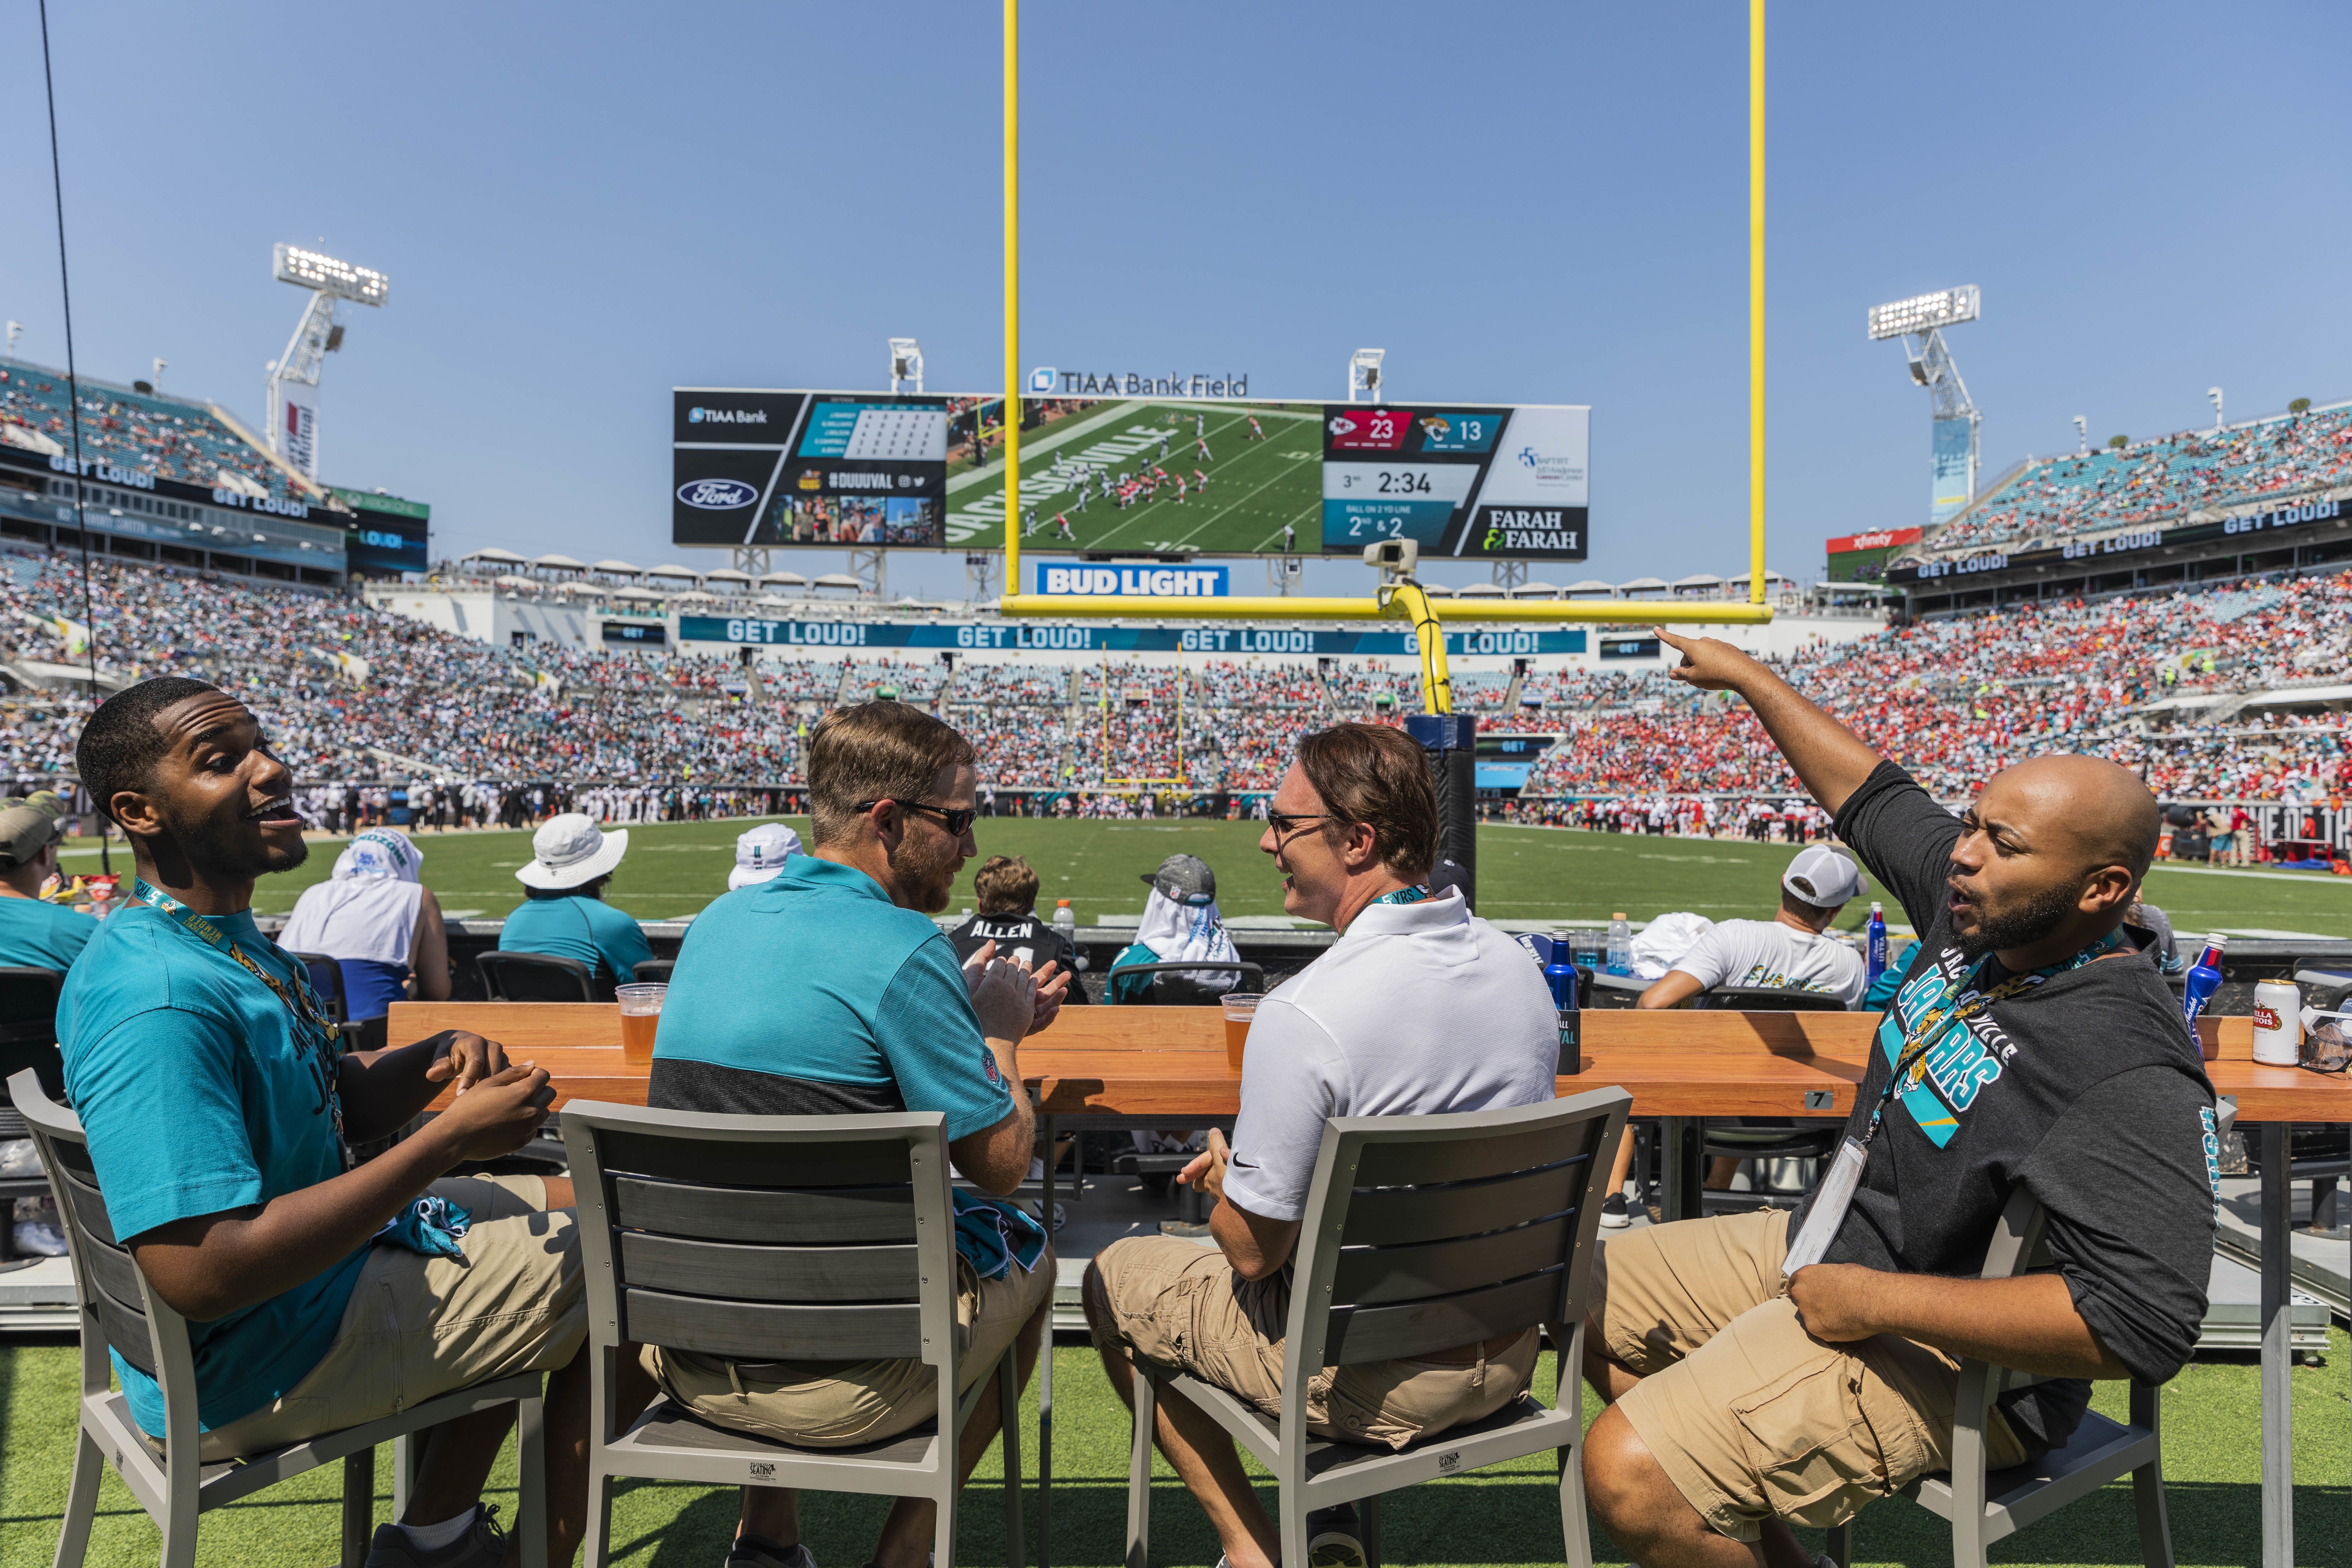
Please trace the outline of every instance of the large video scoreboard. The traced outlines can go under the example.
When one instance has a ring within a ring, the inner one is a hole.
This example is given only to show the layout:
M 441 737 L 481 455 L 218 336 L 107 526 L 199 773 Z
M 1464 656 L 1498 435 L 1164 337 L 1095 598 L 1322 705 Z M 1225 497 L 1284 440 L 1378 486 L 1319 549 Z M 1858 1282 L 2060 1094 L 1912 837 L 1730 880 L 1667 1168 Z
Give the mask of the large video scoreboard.
M 1402 406 L 1153 397 L 1024 399 L 1021 507 L 1024 539 L 1053 552 L 1219 555 L 1355 553 L 1380 539 L 1413 539 L 1424 558 L 1583 560 L 1588 556 L 1589 409 L 1581 406 L 1445 404 Z M 1002 400 L 984 396 L 908 396 L 852 393 L 680 388 L 674 391 L 673 541 L 680 544 L 982 549 L 1002 542 L 1006 520 Z

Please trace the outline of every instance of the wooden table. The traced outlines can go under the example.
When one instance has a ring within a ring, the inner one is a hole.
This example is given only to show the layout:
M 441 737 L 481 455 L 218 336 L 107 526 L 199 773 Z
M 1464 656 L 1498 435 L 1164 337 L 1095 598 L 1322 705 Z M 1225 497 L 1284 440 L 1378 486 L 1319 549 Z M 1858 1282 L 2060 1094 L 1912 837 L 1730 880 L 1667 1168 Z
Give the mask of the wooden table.
M 1708 1117 L 1843 1117 L 1852 1110 L 1880 1016 L 1873 1014 L 1586 1010 L 1580 1073 L 1559 1078 L 1561 1094 L 1616 1085 L 1633 1093 L 1632 1115 L 1663 1119 L 1665 1137 L 1664 1210 L 1670 1218 L 1696 1216 L 1700 1200 L 1698 1121 Z M 1049 1144 L 1058 1126 L 1069 1128 L 1228 1125 L 1239 1108 L 1239 1077 L 1227 1065 L 1220 1011 L 1214 1008 L 1073 1007 L 1019 1050 L 1022 1075 L 1036 1098 Z M 2352 1123 L 2352 1081 L 2252 1061 L 2251 1017 L 2200 1020 L 2215 1091 L 2236 1100 L 2238 1123 L 2258 1130 L 2261 1144 L 2263 1560 L 2266 1568 L 2293 1568 L 2289 1135 L 2294 1123 Z M 560 1097 L 644 1104 L 647 1067 L 622 1060 L 616 1005 L 401 1002 L 391 1008 L 390 1038 L 405 1041 L 451 1027 L 478 1031 L 551 1072 Z M 1051 1210 L 1053 1173 L 1049 1164 L 1045 1198 Z

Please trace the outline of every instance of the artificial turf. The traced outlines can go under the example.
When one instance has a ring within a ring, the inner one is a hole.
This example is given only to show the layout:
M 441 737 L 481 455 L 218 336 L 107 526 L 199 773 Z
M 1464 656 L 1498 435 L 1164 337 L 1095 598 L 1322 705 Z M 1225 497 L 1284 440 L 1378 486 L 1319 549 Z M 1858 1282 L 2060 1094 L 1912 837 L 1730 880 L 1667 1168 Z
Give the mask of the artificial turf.
M 1681 909 L 1715 918 L 1767 918 L 1778 901 L 1778 879 L 1794 851 L 1790 846 L 1496 826 L 1478 833 L 1479 910 L 1501 921 L 1603 921 L 1619 910 L 1638 920 Z M 1140 913 L 1146 893 L 1140 878 L 1173 852 L 1199 855 L 1217 872 L 1221 910 L 1228 916 L 1281 915 L 1279 876 L 1257 847 L 1262 825 L 1190 819 L 1085 821 L 1001 817 L 981 819 L 974 827 L 981 853 L 1024 855 L 1041 875 L 1041 910 L 1068 897 L 1079 924 Z M 2158 867 L 2148 876 L 2148 897 L 2169 913 L 2185 939 L 2212 929 L 2352 937 L 2352 880 L 2315 872 L 2237 872 Z M 749 823 L 737 820 L 635 826 L 630 849 L 606 896 L 613 904 L 644 919 L 685 918 L 724 891 L 735 837 Z M 502 916 L 522 897 L 513 871 L 530 858 L 528 832 L 495 831 L 419 835 L 425 879 L 446 910 Z M 339 846 L 324 839 L 296 871 L 263 879 L 255 906 L 263 914 L 289 911 L 301 888 L 328 876 Z M 95 850 L 68 848 L 65 868 L 84 873 L 98 868 Z M 1865 921 L 1874 890 L 1848 905 L 1840 924 L 1852 929 Z M 970 905 L 976 861 L 968 867 L 950 908 Z M 806 837 L 806 819 L 788 819 Z
M 2183 1566 L 2250 1564 L 2260 1553 L 2259 1369 L 2252 1356 L 2233 1353 L 2195 1362 L 2165 1391 L 2165 1461 L 2174 1549 Z M 1548 1456 L 1398 1493 L 1382 1506 L 1384 1557 L 1393 1563 L 1540 1564 L 1563 1562 L 1554 1468 Z M 34 1568 L 53 1552 L 69 1471 L 77 1352 L 56 1342 L 0 1349 L 0 1568 Z M 1055 1350 L 1052 1559 L 1064 1568 L 1123 1563 L 1128 1420 L 1088 1348 L 1067 1342 Z M 2346 1334 L 2335 1329 L 2326 1364 L 2294 1371 L 2297 1563 L 2340 1564 L 2352 1532 Z M 205 1518 L 198 1562 L 215 1564 L 331 1563 L 339 1536 L 341 1466 L 330 1466 Z M 619 1490 L 614 1510 L 614 1561 L 642 1568 L 719 1568 L 734 1522 L 732 1491 L 674 1483 L 629 1482 Z M 2129 1483 L 2117 1483 L 1994 1547 L 1995 1563 L 2109 1565 L 2138 1562 Z M 1874 1504 L 1859 1521 L 1856 1562 L 1933 1568 L 1950 1561 L 1949 1534 L 1940 1521 L 1901 1499 Z M 866 1562 L 886 1503 L 875 1499 L 812 1494 L 802 1506 L 809 1545 L 830 1568 Z M 1151 1562 L 1162 1564 L 1213 1563 L 1216 1543 L 1162 1460 L 1155 1463 Z M 158 1533 L 113 1476 L 108 1475 L 88 1561 L 96 1568 L 154 1561 Z M 961 1507 L 959 1559 L 971 1564 L 1004 1562 L 1000 1447 L 991 1449 Z M 1023 1409 L 1024 1476 L 1034 1489 L 1037 1388 L 1033 1381 Z M 515 1505 L 511 1444 L 486 1494 L 510 1518 Z M 1037 1562 L 1034 1489 L 1024 1496 L 1026 1562 Z M 2121 1418 L 2122 1384 L 2100 1384 L 2095 1406 Z M 379 1456 L 378 1519 L 389 1517 L 389 1453 Z M 1598 1530 L 1591 1544 L 1597 1563 L 1624 1561 Z M 1553 1361 L 1543 1358 L 1535 1393 L 1550 1402 Z

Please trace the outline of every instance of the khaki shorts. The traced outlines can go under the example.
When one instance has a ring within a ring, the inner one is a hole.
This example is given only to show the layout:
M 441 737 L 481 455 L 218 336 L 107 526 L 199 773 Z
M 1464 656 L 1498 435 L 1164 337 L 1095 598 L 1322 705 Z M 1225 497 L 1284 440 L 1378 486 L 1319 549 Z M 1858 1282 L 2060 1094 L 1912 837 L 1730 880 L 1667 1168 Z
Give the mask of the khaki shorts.
M 1139 1237 L 1119 1240 L 1097 1255 L 1085 1279 L 1091 1321 L 1144 1359 L 1235 1394 L 1278 1419 L 1291 1280 L 1286 1269 L 1258 1282 L 1241 1279 L 1221 1251 L 1177 1237 Z M 1493 1358 L 1456 1364 L 1409 1358 L 1321 1370 L 1308 1383 L 1307 1425 L 1317 1436 L 1401 1449 L 1415 1440 L 1490 1415 L 1528 1388 L 1538 1355 L 1538 1331 L 1533 1329 Z
M 1768 1515 L 1821 1529 L 1843 1521 L 1865 1505 L 1949 1464 L 1958 1362 L 1943 1352 L 1888 1334 L 1842 1345 L 1815 1340 L 1802 1328 L 1781 1274 L 1789 1213 L 1767 1210 L 1648 1227 L 1607 1239 L 1594 1270 L 1589 1336 L 1609 1359 L 1643 1378 L 1617 1404 L 1670 1479 L 1711 1527 L 1736 1541 L 1754 1543 Z M 1997 1411 L 1988 1427 L 1988 1463 L 1996 1468 L 2024 1461 L 2025 1451 Z
M 792 1363 L 793 1377 L 778 1381 L 742 1378 L 728 1361 L 646 1345 L 642 1362 L 667 1395 L 697 1416 L 710 1423 L 805 1447 L 845 1447 L 884 1440 L 915 1427 L 937 1414 L 937 1373 L 931 1364 L 914 1358 Z M 982 1279 L 964 1258 L 958 1257 L 957 1317 L 964 1337 L 958 1371 L 961 1395 L 989 1372 L 1025 1323 L 1051 1299 L 1057 1267 L 1049 1246 L 1033 1271 L 1011 1265 L 1003 1279 Z
M 386 1415 L 474 1384 L 530 1371 L 549 1371 L 569 1363 L 584 1339 L 586 1317 L 577 1233 L 572 1210 L 545 1210 L 545 1183 L 534 1175 L 449 1178 L 432 1184 L 428 1191 L 470 1211 L 472 1226 L 461 1242 L 466 1262 L 427 1256 L 389 1244 L 371 1247 L 327 1354 L 296 1386 L 272 1404 L 203 1435 L 199 1456 L 205 1462 L 270 1449 Z

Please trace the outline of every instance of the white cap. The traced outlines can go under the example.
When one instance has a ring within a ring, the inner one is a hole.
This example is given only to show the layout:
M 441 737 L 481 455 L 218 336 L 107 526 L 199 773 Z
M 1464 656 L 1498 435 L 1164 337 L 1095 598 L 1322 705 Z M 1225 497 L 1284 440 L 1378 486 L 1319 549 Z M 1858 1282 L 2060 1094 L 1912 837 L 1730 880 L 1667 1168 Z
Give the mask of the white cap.
M 1780 882 L 1786 893 L 1812 907 L 1828 909 L 1840 907 L 1863 890 L 1863 879 L 1853 861 L 1830 847 L 1817 844 L 1804 847 L 1791 861 Z
M 530 888 L 558 891 L 577 887 L 612 872 L 618 866 L 628 846 L 627 830 L 601 831 L 588 816 L 579 813 L 563 813 L 551 818 L 538 828 L 533 838 L 534 859 L 514 872 L 517 879 Z
M 757 826 L 740 835 L 735 847 L 736 864 L 730 871 L 728 885 L 730 891 L 771 880 L 779 874 L 788 856 L 805 853 L 796 832 L 783 824 L 771 823 Z

